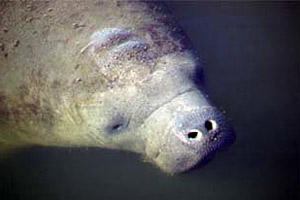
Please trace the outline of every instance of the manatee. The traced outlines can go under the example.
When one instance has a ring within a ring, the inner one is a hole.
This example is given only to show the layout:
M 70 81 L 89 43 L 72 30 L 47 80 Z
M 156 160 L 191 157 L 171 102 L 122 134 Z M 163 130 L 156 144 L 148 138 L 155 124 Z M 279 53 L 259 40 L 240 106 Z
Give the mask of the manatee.
M 164 6 L 156 2 L 128 1 L 104 1 L 90 0 L 88 1 L 0 1 L 0 8 L 0 44 L 0 142 L 2 146 L 19 146 L 34 145 L 64 147 L 94 147 L 123 150 L 139 153 L 143 159 L 153 164 L 168 174 L 174 174 L 184 172 L 194 168 L 234 141 L 235 132 L 220 110 L 213 105 L 208 98 L 204 87 L 203 62 L 199 57 L 182 30 Z

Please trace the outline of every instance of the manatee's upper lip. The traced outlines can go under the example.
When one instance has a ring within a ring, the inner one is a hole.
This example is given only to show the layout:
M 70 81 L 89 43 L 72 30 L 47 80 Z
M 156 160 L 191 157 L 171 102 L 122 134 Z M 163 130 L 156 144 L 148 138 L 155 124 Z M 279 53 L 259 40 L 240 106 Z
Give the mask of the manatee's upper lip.
M 214 141 L 218 140 L 221 133 L 218 131 L 215 132 L 210 134 L 212 135 L 209 136 L 210 141 Z

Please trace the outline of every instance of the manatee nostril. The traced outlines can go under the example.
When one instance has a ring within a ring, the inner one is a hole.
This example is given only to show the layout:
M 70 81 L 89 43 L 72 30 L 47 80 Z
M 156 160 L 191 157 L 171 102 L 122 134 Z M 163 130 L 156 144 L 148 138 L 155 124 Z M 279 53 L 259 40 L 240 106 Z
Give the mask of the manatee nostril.
M 188 138 L 193 139 L 195 139 L 197 137 L 198 133 L 199 132 L 189 132 L 188 134 Z
M 187 138 L 191 140 L 196 140 L 200 141 L 202 137 L 202 132 L 200 130 L 194 129 L 192 130 L 190 130 L 187 135 Z
M 206 120 L 204 124 L 204 125 L 207 130 L 208 131 L 212 131 L 216 129 L 217 127 L 217 125 L 215 121 L 213 120 Z

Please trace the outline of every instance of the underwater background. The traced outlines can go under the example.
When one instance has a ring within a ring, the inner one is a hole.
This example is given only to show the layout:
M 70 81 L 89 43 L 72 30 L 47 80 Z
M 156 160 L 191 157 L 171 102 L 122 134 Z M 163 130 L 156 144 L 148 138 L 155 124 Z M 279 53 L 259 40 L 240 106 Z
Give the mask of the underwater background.
M 149 164 L 140 162 L 140 156 L 132 153 L 91 148 L 87 149 L 48 148 L 34 147 L 15 153 L 0 164 L 0 200 L 51 199 L 88 199 L 132 199 L 213 200 L 294 200 L 299 199 L 299 170 L 300 96 L 299 45 L 300 37 L 299 2 L 212 2 L 192 1 L 188 2 L 170 1 L 167 5 L 205 62 L 206 87 L 214 104 L 223 109 L 236 130 L 237 138 L 235 142 L 227 151 L 219 153 L 212 161 L 196 170 L 174 176 L 168 176 Z

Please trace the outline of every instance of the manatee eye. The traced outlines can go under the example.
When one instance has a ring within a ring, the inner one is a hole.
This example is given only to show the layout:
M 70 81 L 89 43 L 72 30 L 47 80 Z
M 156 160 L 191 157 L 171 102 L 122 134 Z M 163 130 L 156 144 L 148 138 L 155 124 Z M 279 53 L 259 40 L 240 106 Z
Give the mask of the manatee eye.
M 187 135 L 187 138 L 191 140 L 196 140 L 200 141 L 202 137 L 202 133 L 201 131 L 196 129 L 193 129 L 189 131 Z
M 206 120 L 204 124 L 204 125 L 207 130 L 208 131 L 212 131 L 216 129 L 217 127 L 217 125 L 215 121 L 213 120 Z
M 116 124 L 111 127 L 112 130 L 120 130 L 121 129 L 123 124 L 119 123 L 120 124 Z
M 126 118 L 120 115 L 116 116 L 115 116 L 110 123 L 106 126 L 105 131 L 109 134 L 113 135 L 114 134 L 118 134 L 125 130 L 127 127 L 129 123 L 129 119 Z

